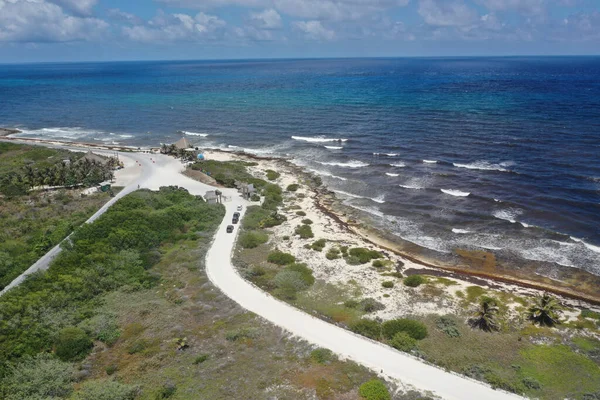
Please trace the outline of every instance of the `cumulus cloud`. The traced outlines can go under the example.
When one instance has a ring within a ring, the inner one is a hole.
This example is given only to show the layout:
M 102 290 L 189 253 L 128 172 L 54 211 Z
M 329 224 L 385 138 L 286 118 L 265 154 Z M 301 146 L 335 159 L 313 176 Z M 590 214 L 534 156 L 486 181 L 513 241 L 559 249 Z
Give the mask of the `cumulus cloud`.
M 280 14 L 276 10 L 272 9 L 268 9 L 258 13 L 250 13 L 249 19 L 257 28 L 262 29 L 278 29 L 282 27 L 282 20 Z
M 11 42 L 61 42 L 99 39 L 108 30 L 108 25 L 105 21 L 95 18 L 74 16 L 66 14 L 61 7 L 56 4 L 40 0 L 14 0 L 6 1 L 0 0 L 0 41 Z
M 335 31 L 325 28 L 320 21 L 313 20 L 311 21 L 300 21 L 294 22 L 294 26 L 297 30 L 301 32 L 308 38 L 314 40 L 323 41 L 327 41 L 335 39 Z
M 202 12 L 193 17 L 186 14 L 167 14 L 161 11 L 158 15 L 143 25 L 139 25 L 127 27 L 123 27 L 123 33 L 125 37 L 133 41 L 146 42 L 160 42 L 183 41 L 189 41 L 217 39 L 226 25 L 225 21 L 215 16 L 206 14 Z
M 427 24 L 435 26 L 465 26 L 474 23 L 478 18 L 477 13 L 462 1 L 458 0 L 420 0 L 419 3 L 418 12 Z
M 107 12 L 108 16 L 120 22 L 128 24 L 139 25 L 143 24 L 145 22 L 141 18 L 133 14 L 121 11 L 120 9 L 109 9 Z
M 539 15 L 545 13 L 546 6 L 545 4 L 545 0 L 479 0 L 478 2 L 493 11 L 504 11 L 515 10 L 527 15 Z

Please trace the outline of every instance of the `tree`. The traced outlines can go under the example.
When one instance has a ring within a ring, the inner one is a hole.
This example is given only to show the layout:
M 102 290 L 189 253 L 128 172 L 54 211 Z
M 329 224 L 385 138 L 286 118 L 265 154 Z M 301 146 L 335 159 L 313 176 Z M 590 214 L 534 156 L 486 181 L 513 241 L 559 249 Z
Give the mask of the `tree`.
M 551 296 L 547 293 L 543 293 L 542 295 L 537 297 L 533 305 L 529 307 L 527 314 L 527 318 L 535 324 L 536 323 L 542 326 L 547 326 L 551 327 L 560 323 L 560 319 L 561 307 L 556 298 Z
M 469 319 L 469 324 L 471 327 L 480 329 L 487 332 L 495 331 L 499 331 L 499 326 L 497 320 L 497 316 L 499 309 L 497 305 L 495 300 L 490 298 L 484 298 L 480 303 L 478 310 L 475 313 L 472 318 Z
M 63 361 L 75 360 L 83 358 L 91 348 L 93 344 L 91 340 L 86 333 L 86 332 L 79 328 L 75 327 L 67 327 L 59 331 L 55 346 L 56 355 Z
M 163 154 L 167 154 L 168 152 L 168 148 L 167 144 L 163 143 L 162 145 L 161 143 L 161 147 L 160 152 Z

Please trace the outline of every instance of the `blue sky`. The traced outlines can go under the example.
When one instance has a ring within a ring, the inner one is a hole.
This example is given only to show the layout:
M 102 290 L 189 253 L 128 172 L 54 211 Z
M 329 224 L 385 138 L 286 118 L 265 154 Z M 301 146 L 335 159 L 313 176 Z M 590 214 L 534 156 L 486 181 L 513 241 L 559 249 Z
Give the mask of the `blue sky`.
M 549 55 L 600 54 L 600 0 L 128 0 L 0 0 L 0 62 L 189 59 L 322 57 L 376 57 L 480 55 Z

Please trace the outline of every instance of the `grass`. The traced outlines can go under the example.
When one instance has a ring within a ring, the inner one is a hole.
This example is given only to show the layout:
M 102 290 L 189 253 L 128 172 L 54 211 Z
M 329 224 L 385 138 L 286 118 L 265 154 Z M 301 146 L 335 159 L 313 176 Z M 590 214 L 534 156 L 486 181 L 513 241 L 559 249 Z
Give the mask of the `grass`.
M 201 171 L 214 178 L 219 183 L 227 187 L 235 187 L 235 181 L 241 181 L 254 184 L 256 188 L 261 188 L 265 186 L 267 182 L 263 180 L 255 178 L 247 172 L 246 167 L 258 165 L 256 163 L 240 161 L 230 161 L 224 162 L 212 160 L 206 160 L 202 161 L 198 161 L 191 166 L 192 170 Z

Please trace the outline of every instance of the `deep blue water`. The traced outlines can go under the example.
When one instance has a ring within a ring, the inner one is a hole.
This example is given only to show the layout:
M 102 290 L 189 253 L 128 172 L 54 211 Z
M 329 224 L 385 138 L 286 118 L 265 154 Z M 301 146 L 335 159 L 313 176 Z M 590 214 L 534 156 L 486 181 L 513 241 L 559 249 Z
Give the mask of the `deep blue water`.
M 297 163 L 323 175 L 325 182 L 352 206 L 362 209 L 397 235 L 443 253 L 458 247 L 485 248 L 533 260 L 551 261 L 600 273 L 600 57 L 537 58 L 388 59 L 95 63 L 0 65 L 0 126 L 21 127 L 27 136 L 140 145 L 175 141 L 184 131 L 209 136 L 187 135 L 200 146 L 228 148 L 236 146 L 258 154 L 287 155 Z M 343 139 L 347 141 L 308 141 L 301 138 Z

